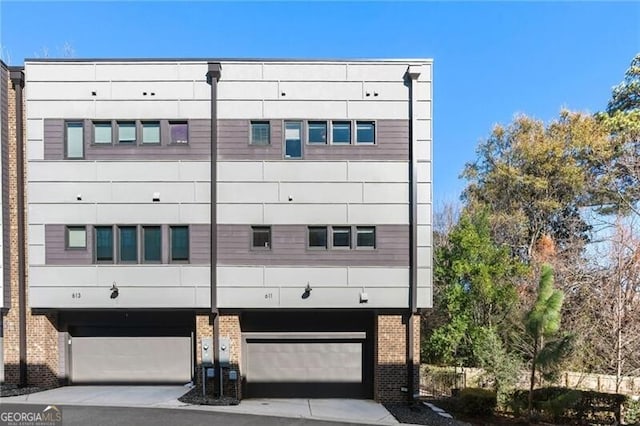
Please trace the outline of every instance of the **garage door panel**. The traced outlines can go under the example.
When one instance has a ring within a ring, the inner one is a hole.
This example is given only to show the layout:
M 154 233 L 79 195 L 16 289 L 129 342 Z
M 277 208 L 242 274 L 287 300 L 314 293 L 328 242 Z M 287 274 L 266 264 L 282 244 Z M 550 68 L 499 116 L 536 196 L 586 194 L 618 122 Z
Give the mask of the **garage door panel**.
M 302 343 L 292 342 L 248 342 L 248 361 L 247 382 L 252 383 L 262 382 L 275 383 L 281 382 L 286 383 L 304 382 L 325 383 L 362 383 L 362 342 L 347 343 L 327 342 Z
M 191 338 L 186 336 L 156 337 L 149 336 L 111 337 L 72 337 L 71 358 L 72 382 L 79 383 L 184 383 L 191 381 Z

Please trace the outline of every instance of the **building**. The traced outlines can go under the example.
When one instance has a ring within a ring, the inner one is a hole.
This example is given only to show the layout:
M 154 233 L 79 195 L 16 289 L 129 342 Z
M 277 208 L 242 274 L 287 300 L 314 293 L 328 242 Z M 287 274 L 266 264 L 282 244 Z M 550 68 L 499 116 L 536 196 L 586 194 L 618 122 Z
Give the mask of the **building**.
M 310 61 L 222 60 L 26 60 L 23 69 L 10 72 L 14 86 L 23 75 L 25 112 L 16 114 L 16 128 L 25 127 L 28 246 L 24 258 L 28 274 L 24 297 L 25 345 L 19 355 L 5 337 L 6 380 L 17 378 L 16 358 L 25 358 L 28 380 L 44 383 L 183 383 L 200 379 L 202 362 L 212 357 L 225 392 L 241 392 L 243 396 L 293 396 L 374 398 L 381 401 L 403 400 L 417 391 L 419 352 L 419 309 L 431 307 L 431 60 Z M 3 310 L 5 336 L 15 328 L 15 314 Z

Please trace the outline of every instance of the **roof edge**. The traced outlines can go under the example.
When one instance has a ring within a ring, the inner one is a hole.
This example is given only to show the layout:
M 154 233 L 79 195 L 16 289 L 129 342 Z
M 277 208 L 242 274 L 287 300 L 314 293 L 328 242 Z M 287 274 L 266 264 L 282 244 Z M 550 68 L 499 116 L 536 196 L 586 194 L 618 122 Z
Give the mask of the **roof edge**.
M 351 62 L 376 63 L 382 63 L 386 62 L 393 63 L 404 63 L 409 62 L 430 63 L 434 62 L 432 58 L 336 58 L 245 58 L 147 58 L 140 58 L 137 57 L 133 58 L 25 58 L 23 62 L 124 62 L 293 62 L 306 63 L 328 62 L 347 63 Z

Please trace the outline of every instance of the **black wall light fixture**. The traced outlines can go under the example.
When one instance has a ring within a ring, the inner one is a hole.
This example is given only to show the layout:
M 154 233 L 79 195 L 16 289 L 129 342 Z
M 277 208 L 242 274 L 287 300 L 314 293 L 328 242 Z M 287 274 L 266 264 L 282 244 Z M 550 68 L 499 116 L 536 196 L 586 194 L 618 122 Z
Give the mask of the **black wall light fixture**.
M 312 289 L 310 286 L 310 283 L 308 282 L 303 293 L 301 297 L 302 299 L 306 299 L 309 298 L 311 293 Z
M 117 298 L 119 295 L 119 290 L 115 282 L 114 282 L 110 290 L 111 292 L 110 298 L 113 299 Z

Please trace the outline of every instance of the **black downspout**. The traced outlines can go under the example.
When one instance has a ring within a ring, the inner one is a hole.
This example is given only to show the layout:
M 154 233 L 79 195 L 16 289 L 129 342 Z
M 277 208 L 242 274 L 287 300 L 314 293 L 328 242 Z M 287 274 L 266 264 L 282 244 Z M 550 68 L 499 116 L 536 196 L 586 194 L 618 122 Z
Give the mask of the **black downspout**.
M 410 208 L 409 215 L 410 235 L 409 242 L 410 246 L 409 263 L 410 267 L 409 300 L 409 308 L 407 312 L 406 339 L 407 343 L 406 347 L 407 351 L 406 357 L 407 363 L 408 400 L 409 404 L 413 403 L 415 391 L 414 376 L 414 351 L 415 347 L 414 342 L 414 325 L 413 316 L 418 312 L 417 305 L 417 222 L 418 215 L 417 202 L 418 193 L 417 186 L 417 170 L 418 168 L 415 135 L 415 128 L 414 107 L 416 84 L 419 73 L 409 71 L 407 73 L 410 85 L 409 110 L 410 123 L 409 128 L 409 182 L 410 187 L 409 196 L 409 202 Z
M 220 63 L 208 62 L 207 83 L 211 85 L 211 132 L 210 149 L 211 153 L 210 170 L 211 175 L 210 194 L 211 201 L 210 202 L 210 269 L 211 319 L 213 327 L 213 350 L 215 375 L 216 379 L 214 388 L 223 382 L 220 379 L 222 372 L 219 361 L 219 313 L 217 305 L 217 191 L 217 83 L 221 75 L 221 67 Z M 217 395 L 221 395 L 222 388 L 217 390 Z
M 27 309 L 26 304 L 26 276 L 25 253 L 24 216 L 24 163 L 23 122 L 23 98 L 24 74 L 22 69 L 10 69 L 10 76 L 15 92 L 16 134 L 16 147 L 17 193 L 17 223 L 18 261 L 18 300 L 19 322 L 19 384 L 22 388 L 27 385 L 27 352 L 26 313 Z

